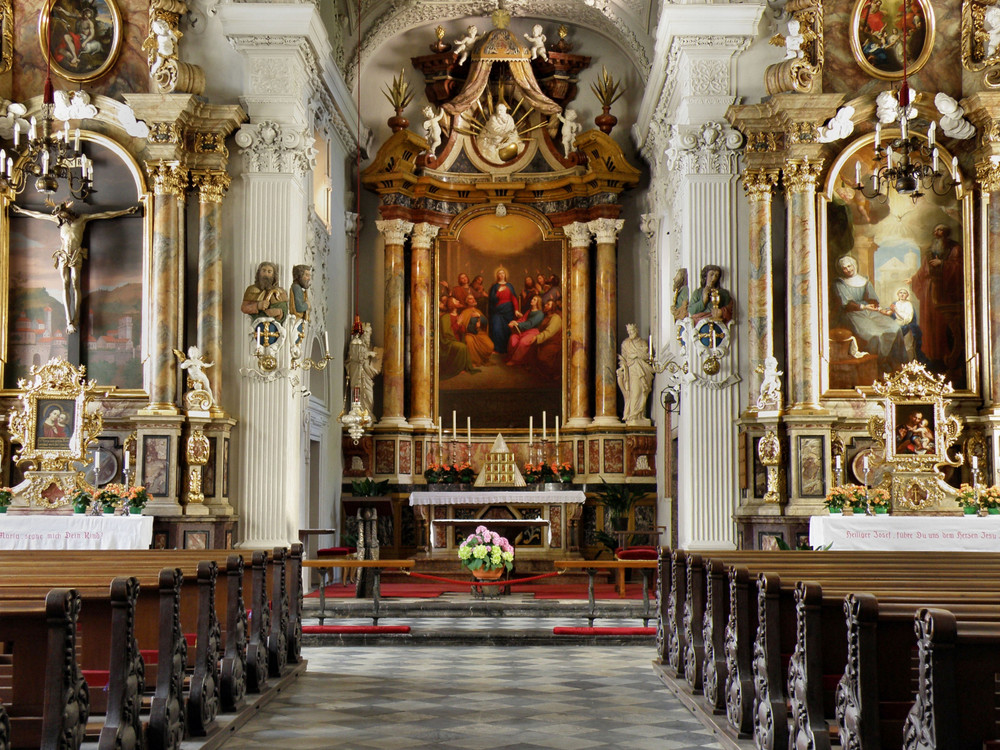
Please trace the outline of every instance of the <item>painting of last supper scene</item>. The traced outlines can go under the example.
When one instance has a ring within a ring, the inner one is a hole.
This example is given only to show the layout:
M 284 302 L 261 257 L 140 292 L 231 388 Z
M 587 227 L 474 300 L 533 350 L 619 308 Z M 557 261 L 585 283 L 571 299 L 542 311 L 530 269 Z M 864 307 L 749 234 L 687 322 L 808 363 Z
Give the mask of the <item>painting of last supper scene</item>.
M 487 423 L 501 427 L 526 427 L 532 414 L 538 419 L 543 410 L 552 415 L 560 413 L 563 372 L 564 303 L 563 240 L 545 238 L 539 225 L 526 215 L 486 213 L 472 219 L 461 227 L 456 239 L 443 239 L 438 245 L 438 364 L 439 410 L 443 415 L 453 410 L 471 417 L 473 423 Z
M 826 272 L 828 281 L 829 389 L 846 390 L 868 386 L 887 373 L 898 371 L 906 362 L 916 361 L 944 377 L 959 391 L 976 387 L 967 354 L 973 331 L 971 267 L 963 230 L 963 205 L 952 190 L 943 197 L 929 191 L 916 202 L 891 190 L 886 202 L 870 201 L 854 185 L 858 162 L 861 174 L 871 174 L 873 167 L 871 144 L 852 152 L 832 179 L 831 199 L 827 207 Z

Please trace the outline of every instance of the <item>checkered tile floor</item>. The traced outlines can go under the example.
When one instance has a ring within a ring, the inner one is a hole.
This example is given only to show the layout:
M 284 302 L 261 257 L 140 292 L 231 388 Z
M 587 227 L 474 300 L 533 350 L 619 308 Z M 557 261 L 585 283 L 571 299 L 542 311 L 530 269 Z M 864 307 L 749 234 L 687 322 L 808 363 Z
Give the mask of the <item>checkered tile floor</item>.
M 720 749 L 712 734 L 659 682 L 651 667 L 651 647 L 479 647 L 388 646 L 372 648 L 305 648 L 302 655 L 309 661 L 307 672 L 224 744 L 227 750 L 274 750 L 279 747 L 313 750 L 337 748 L 392 750 L 407 748 L 504 749 L 516 748 L 666 750 Z

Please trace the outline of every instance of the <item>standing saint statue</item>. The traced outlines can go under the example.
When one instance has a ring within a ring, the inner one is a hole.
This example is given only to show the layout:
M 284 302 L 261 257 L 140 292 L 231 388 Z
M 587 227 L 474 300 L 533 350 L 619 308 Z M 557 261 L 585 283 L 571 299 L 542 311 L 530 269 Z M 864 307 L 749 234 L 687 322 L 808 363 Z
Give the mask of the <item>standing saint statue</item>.
M 647 425 L 651 422 L 645 417 L 646 401 L 651 390 L 654 376 L 653 368 L 649 360 L 647 342 L 638 338 L 636 325 L 631 323 L 626 325 L 628 336 L 622 343 L 619 358 L 619 366 L 616 372 L 618 384 L 624 398 L 624 406 L 623 419 L 627 425 Z
M 109 219 L 136 213 L 140 209 L 139 204 L 126 209 L 80 215 L 71 209 L 72 203 L 64 201 L 54 206 L 50 214 L 35 211 L 23 208 L 15 204 L 11 204 L 11 210 L 16 214 L 52 222 L 58 224 L 60 235 L 60 246 L 53 254 L 54 265 L 59 270 L 63 284 L 63 300 L 67 324 L 67 332 L 72 333 L 77 330 L 81 295 L 80 284 L 80 272 L 89 252 L 82 245 L 84 228 L 91 220 Z
M 361 333 L 353 334 L 350 341 L 347 359 L 345 364 L 350 388 L 352 393 L 356 387 L 361 405 L 368 413 L 372 414 L 374 397 L 374 377 L 381 372 L 382 366 L 383 350 L 379 347 L 371 347 L 371 339 L 372 329 L 370 323 L 365 323 Z

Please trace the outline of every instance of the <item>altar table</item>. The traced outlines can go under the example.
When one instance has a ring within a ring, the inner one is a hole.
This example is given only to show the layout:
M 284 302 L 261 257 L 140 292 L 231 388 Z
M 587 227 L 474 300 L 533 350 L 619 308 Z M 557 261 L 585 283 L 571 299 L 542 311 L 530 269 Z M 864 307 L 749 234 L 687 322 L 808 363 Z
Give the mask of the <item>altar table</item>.
M 586 501 L 586 494 L 580 490 L 564 491 L 506 491 L 484 490 L 482 491 L 456 492 L 440 492 L 420 491 L 411 493 L 409 500 L 410 506 L 425 505 L 489 505 L 493 504 L 516 505 L 542 505 L 551 503 L 582 504 Z
M 84 550 L 89 549 L 149 549 L 152 539 L 154 516 L 135 515 L 125 516 L 102 515 L 96 516 L 77 514 L 71 515 L 39 514 L 1 514 L 0 519 L 0 550 L 60 549 Z
M 810 517 L 810 543 L 814 548 L 832 544 L 831 550 L 904 551 L 971 551 L 1000 552 L 1000 516 L 928 516 L 856 515 L 850 516 L 831 515 Z

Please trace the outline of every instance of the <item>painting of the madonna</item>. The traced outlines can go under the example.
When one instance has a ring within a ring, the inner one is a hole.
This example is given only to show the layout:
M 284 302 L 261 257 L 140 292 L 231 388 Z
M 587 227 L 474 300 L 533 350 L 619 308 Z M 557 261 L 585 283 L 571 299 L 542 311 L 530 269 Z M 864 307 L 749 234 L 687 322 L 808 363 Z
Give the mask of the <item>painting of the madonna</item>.
M 544 410 L 553 416 L 561 412 L 564 348 L 563 239 L 552 237 L 543 217 L 511 212 L 501 216 L 490 210 L 459 224 L 455 234 L 438 239 L 438 349 L 437 374 L 440 414 L 453 411 L 472 418 L 473 423 L 498 428 L 526 428 L 531 415 L 538 419 Z
M 968 199 L 960 200 L 953 189 L 941 197 L 930 190 L 915 200 L 889 189 L 888 194 L 869 200 L 854 186 L 859 163 L 862 176 L 873 172 L 871 135 L 835 164 L 827 186 L 826 271 L 828 298 L 828 388 L 833 391 L 849 391 L 865 386 L 915 360 L 950 381 L 958 392 L 976 389 L 975 363 L 968 353 L 974 350 L 973 284 L 969 237 Z

